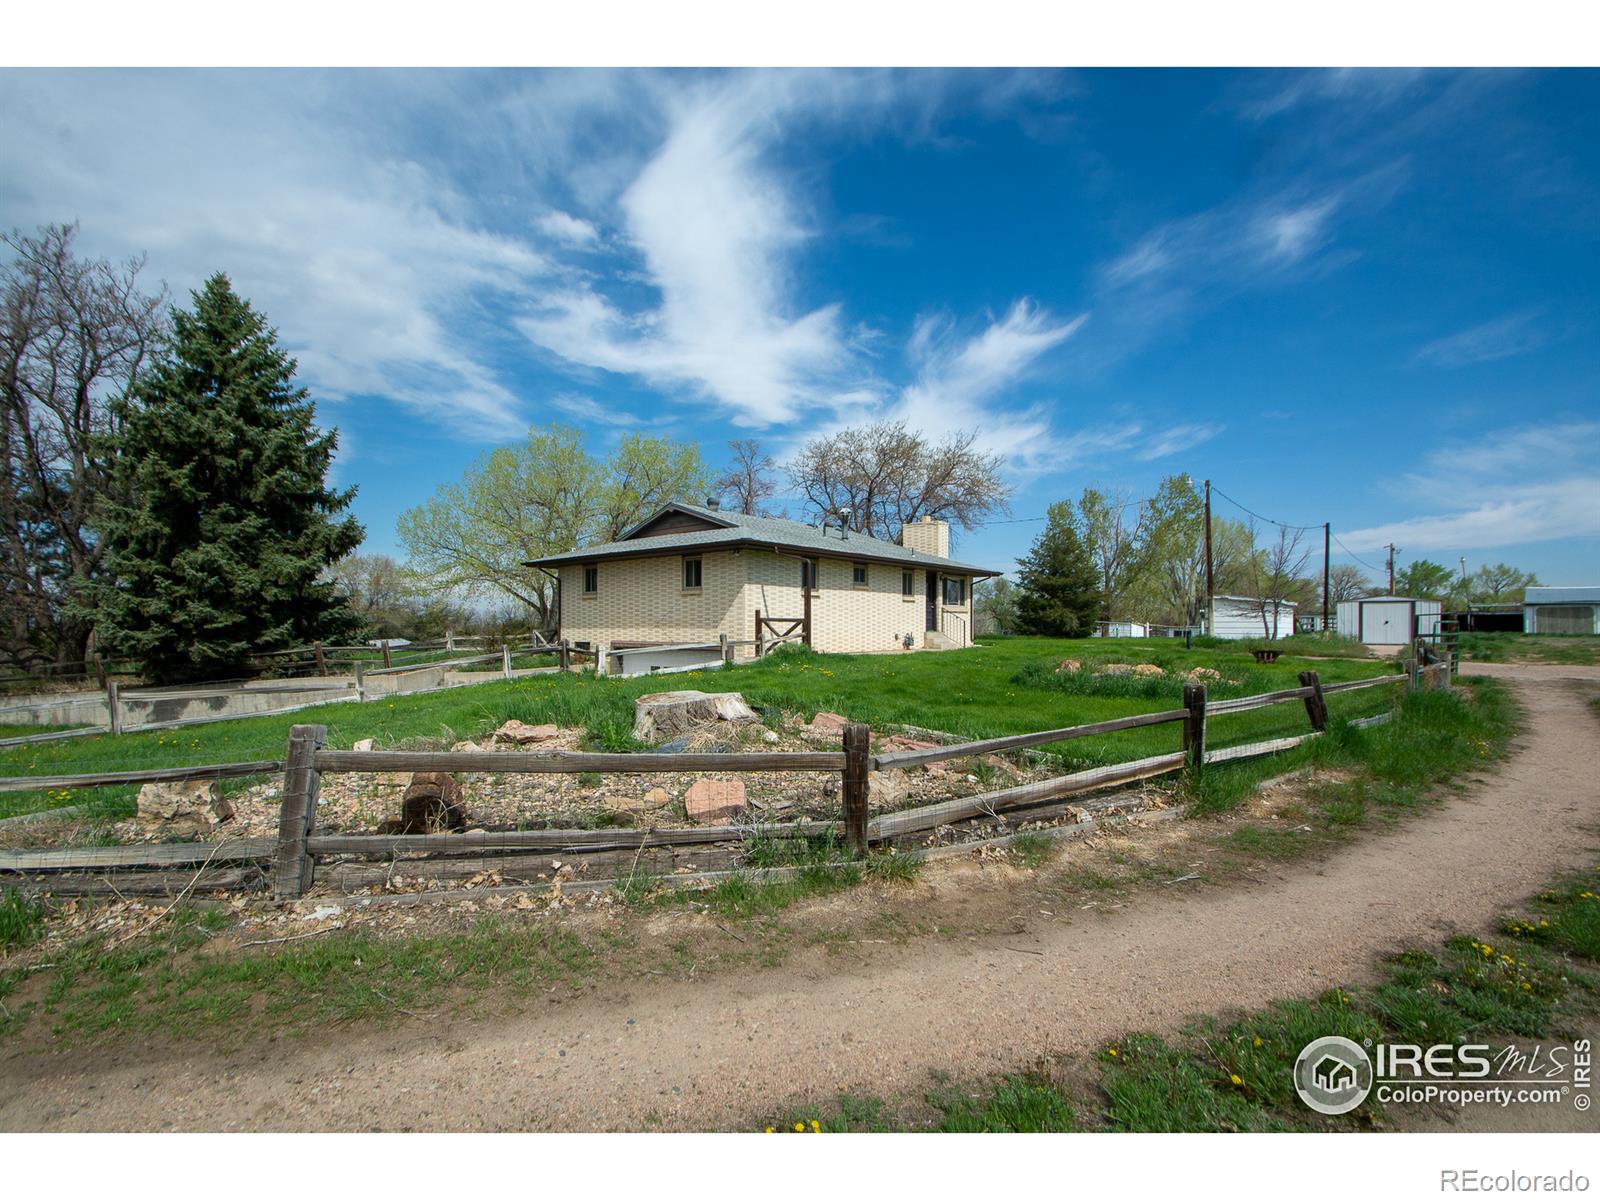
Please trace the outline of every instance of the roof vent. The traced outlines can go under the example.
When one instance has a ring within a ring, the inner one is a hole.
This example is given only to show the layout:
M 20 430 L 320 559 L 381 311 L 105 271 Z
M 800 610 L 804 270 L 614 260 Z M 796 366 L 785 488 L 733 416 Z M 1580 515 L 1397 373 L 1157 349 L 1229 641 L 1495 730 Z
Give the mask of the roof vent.
M 720 499 L 714 495 L 706 498 L 705 503 L 705 507 L 713 511 L 718 511 L 720 508 Z

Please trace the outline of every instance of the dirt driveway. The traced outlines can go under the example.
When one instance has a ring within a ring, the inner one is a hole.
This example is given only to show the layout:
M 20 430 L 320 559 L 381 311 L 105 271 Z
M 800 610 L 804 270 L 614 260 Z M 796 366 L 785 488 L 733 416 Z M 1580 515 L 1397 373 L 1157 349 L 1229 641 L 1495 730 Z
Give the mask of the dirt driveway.
M 634 991 L 500 1020 L 260 1043 L 231 1054 L 179 1049 L 152 1060 L 104 1061 L 88 1052 L 0 1061 L 0 1129 L 611 1129 L 728 1127 L 791 1101 L 857 1090 L 883 1095 L 921 1093 L 935 1069 L 962 1075 L 1017 1068 L 1039 1055 L 1091 1049 L 1131 1028 L 1173 1030 L 1193 1013 L 1248 1006 L 1370 978 L 1380 955 L 1406 942 L 1433 942 L 1458 929 L 1482 929 L 1504 903 L 1534 890 L 1558 870 L 1593 862 L 1600 839 L 1600 724 L 1585 702 L 1600 690 L 1600 668 L 1497 666 L 1483 672 L 1511 680 L 1529 711 L 1528 730 L 1503 770 L 1392 833 L 1365 837 L 1319 865 L 1290 867 L 1255 884 L 1151 894 L 1116 912 L 1020 913 L 1010 934 L 978 939 L 927 937 L 848 963 L 808 950 L 775 969 L 742 976 L 727 972 L 701 982 L 648 982 Z M 929 898 L 972 881 L 940 870 Z

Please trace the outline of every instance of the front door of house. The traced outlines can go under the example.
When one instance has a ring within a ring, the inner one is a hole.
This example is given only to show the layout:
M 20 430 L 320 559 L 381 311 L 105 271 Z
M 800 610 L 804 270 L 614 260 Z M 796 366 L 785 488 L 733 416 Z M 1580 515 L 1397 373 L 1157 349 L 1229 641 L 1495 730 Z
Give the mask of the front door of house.
M 926 631 L 936 631 L 938 626 L 937 618 L 938 590 L 938 574 L 934 571 L 926 571 L 926 604 L 925 627 Z

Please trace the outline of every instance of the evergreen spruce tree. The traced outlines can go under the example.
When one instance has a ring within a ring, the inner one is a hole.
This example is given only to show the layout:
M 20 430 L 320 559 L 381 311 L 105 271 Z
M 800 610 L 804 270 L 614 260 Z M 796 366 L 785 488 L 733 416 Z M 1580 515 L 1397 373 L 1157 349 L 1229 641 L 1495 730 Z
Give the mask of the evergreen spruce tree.
M 164 684 L 244 675 L 251 655 L 340 636 L 356 623 L 332 583 L 323 581 L 325 569 L 360 544 L 364 530 L 346 511 L 355 491 L 333 492 L 325 483 L 337 434 L 316 429 L 309 393 L 294 384 L 295 361 L 277 346 L 276 334 L 219 272 L 194 297 L 193 313 L 174 310 L 172 352 L 121 405 L 119 434 L 111 450 L 115 502 L 103 504 L 94 523 L 107 548 L 107 581 L 90 592 L 101 644 L 141 662 L 146 679 Z
M 1071 503 L 1063 501 L 1049 507 L 1047 526 L 1020 565 L 1016 611 L 1021 632 L 1040 636 L 1083 637 L 1092 634 L 1100 607 L 1101 593 L 1099 574 L 1075 526 Z

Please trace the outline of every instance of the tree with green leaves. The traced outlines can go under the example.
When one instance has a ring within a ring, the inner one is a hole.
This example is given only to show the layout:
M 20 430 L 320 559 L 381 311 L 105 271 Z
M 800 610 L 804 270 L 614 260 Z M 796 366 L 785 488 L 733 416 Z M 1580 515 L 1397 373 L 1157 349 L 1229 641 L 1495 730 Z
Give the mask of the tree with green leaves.
M 1395 582 L 1396 595 L 1412 598 L 1443 600 L 1458 586 L 1459 577 L 1447 567 L 1428 559 L 1414 560 L 1396 573 Z
M 594 530 L 604 507 L 606 486 L 605 469 L 588 454 L 576 429 L 554 424 L 545 430 L 532 429 L 522 444 L 498 448 L 480 458 L 459 482 L 442 485 L 431 499 L 399 516 L 398 535 L 408 554 L 410 567 L 431 589 L 476 597 L 503 596 L 525 603 L 541 629 L 554 624 L 554 589 L 547 574 L 525 565 L 530 560 L 573 548 Z
M 523 444 L 495 449 L 481 458 L 458 483 L 444 484 L 429 501 L 400 515 L 397 530 L 413 571 L 432 588 L 478 597 L 508 597 L 526 606 L 538 626 L 549 629 L 555 624 L 556 594 L 551 575 L 525 563 L 587 543 L 611 541 L 671 500 L 702 501 L 711 486 L 696 445 L 637 434 L 625 437 L 609 461 L 590 455 L 578 430 L 554 423 L 546 429 L 532 429 Z
M 252 655 L 346 635 L 355 622 L 325 571 L 361 543 L 364 529 L 346 512 L 355 490 L 333 491 L 325 482 L 338 434 L 315 427 L 315 404 L 294 379 L 296 364 L 278 345 L 276 333 L 219 272 L 193 295 L 193 312 L 174 310 L 171 354 L 142 377 L 127 397 L 115 401 L 117 432 L 107 448 L 112 483 L 93 520 L 105 551 L 106 578 L 87 590 L 86 604 L 103 644 L 140 662 L 143 676 L 158 684 L 234 677 L 248 672 Z
M 1474 604 L 1516 605 L 1524 603 L 1526 587 L 1538 586 L 1539 581 L 1534 573 L 1523 571 L 1508 564 L 1499 563 L 1491 565 L 1484 565 L 1471 575 L 1468 584 L 1470 601 Z
M 1151 566 L 1151 524 L 1154 513 L 1150 502 L 1135 498 L 1125 490 L 1113 490 L 1108 494 L 1087 486 L 1078 500 L 1082 539 L 1100 577 L 1102 598 L 1100 620 L 1124 619 L 1132 615 L 1127 606 L 1131 594 Z
M 1100 578 L 1078 532 L 1072 504 L 1067 500 L 1050 505 L 1046 525 L 1027 556 L 1021 560 L 1016 608 L 1021 632 L 1040 636 L 1085 637 L 1093 633 L 1101 602 Z
M 713 490 L 713 481 L 702 461 L 698 445 L 635 433 L 624 437 L 608 464 L 609 477 L 604 494 L 603 524 L 596 534 L 602 542 L 613 541 L 668 502 L 678 500 L 701 504 Z
M 1019 633 L 1019 620 L 1017 608 L 1017 588 L 1004 575 L 974 583 L 973 598 L 974 613 L 979 622 L 973 631 L 1005 634 Z

